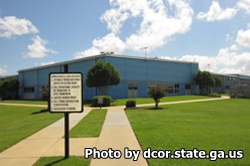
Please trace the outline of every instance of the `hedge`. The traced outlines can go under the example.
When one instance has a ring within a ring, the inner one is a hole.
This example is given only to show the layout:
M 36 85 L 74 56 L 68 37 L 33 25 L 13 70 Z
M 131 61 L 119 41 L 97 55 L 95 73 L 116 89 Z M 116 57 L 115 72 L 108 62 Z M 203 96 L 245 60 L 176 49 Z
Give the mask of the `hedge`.
M 109 96 L 95 96 L 92 100 L 92 106 L 94 107 L 98 107 L 103 106 L 101 107 L 106 106 L 110 106 L 111 104 L 112 98 Z M 101 98 L 103 99 L 103 103 L 101 104 L 98 103 L 98 99 Z

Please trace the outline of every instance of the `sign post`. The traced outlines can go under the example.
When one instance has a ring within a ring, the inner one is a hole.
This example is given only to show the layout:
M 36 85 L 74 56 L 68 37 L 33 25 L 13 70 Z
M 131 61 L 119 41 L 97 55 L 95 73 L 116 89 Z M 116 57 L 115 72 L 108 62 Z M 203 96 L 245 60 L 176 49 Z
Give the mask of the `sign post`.
M 100 110 L 103 103 L 103 98 L 98 98 L 98 103 L 100 106 Z
M 64 73 L 50 73 L 49 78 L 50 88 L 50 92 L 49 109 L 51 113 L 64 113 L 65 136 L 65 158 L 69 158 L 69 113 L 81 113 L 83 110 L 83 92 L 82 77 L 82 73 L 68 73 L 68 65 L 64 65 Z

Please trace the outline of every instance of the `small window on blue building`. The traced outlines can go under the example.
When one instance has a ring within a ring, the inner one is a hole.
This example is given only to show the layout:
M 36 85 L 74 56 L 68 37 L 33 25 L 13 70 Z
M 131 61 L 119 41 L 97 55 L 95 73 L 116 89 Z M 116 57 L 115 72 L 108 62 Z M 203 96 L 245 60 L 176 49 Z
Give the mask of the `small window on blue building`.
M 24 93 L 33 93 L 34 91 L 34 87 L 24 87 Z
M 178 94 L 179 92 L 179 84 L 175 84 L 175 86 L 174 90 L 175 94 Z
M 177 83 L 168 83 L 170 84 L 166 84 L 166 92 L 169 94 L 178 94 L 179 92 L 179 84 Z
M 190 90 L 191 89 L 191 85 L 190 84 L 186 84 L 185 87 L 186 90 Z
M 128 89 L 131 90 L 137 90 L 138 88 L 138 83 L 133 83 L 135 82 L 131 83 L 132 82 L 128 83 Z

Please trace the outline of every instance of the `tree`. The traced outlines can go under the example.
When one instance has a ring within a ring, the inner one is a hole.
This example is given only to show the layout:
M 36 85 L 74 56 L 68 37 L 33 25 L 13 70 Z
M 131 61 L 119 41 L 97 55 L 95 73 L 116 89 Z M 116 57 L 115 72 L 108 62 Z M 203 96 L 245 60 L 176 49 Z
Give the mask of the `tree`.
M 111 75 L 110 76 L 110 84 L 108 85 L 116 85 L 120 83 L 120 76 L 119 72 L 115 69 L 113 65 L 108 62 L 106 65 L 108 66 L 106 66 L 110 71 Z
M 88 71 L 86 81 L 87 86 L 90 87 L 95 87 L 99 89 L 101 93 L 101 95 L 105 95 L 103 94 L 108 92 L 106 91 L 105 93 L 105 88 L 107 91 L 107 87 L 111 85 L 116 85 L 120 83 L 120 75 L 113 65 L 108 62 L 106 63 L 101 60 L 100 60 L 93 65 Z
M 214 81 L 214 86 L 216 87 L 220 87 L 222 85 L 222 81 L 220 77 L 216 75 L 213 76 L 214 78 L 213 77 Z
M 5 98 L 10 98 L 15 99 L 13 98 L 18 98 L 19 82 L 17 77 L 15 76 L 16 77 L 11 77 L 4 79 L 0 81 L 0 96 L 4 97 Z
M 195 79 L 196 84 L 198 84 L 200 88 L 202 94 L 207 94 L 211 93 L 211 87 L 217 87 L 221 86 L 222 82 L 220 78 L 218 76 L 214 75 L 207 71 L 198 71 L 195 76 L 194 81 Z
M 220 77 L 216 75 L 213 75 L 214 82 L 214 86 L 216 90 L 217 93 L 218 91 L 218 87 L 221 87 L 222 83 L 222 81 Z
M 49 86 L 43 86 L 42 89 L 42 97 L 41 95 L 42 99 L 42 100 L 49 101 L 49 89 L 50 91 Z
M 154 84 L 156 85 L 150 85 L 148 88 L 148 89 L 147 93 L 154 99 L 155 103 L 155 107 L 156 109 L 158 108 L 158 104 L 159 104 L 161 98 L 165 96 L 167 95 L 165 94 L 167 94 L 165 89 L 162 85 L 158 84 Z

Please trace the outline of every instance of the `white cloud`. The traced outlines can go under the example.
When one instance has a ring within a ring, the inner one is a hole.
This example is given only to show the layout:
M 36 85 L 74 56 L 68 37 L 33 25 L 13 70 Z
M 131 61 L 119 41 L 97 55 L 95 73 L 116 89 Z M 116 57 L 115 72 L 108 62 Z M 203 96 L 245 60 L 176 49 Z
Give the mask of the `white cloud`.
M 142 21 L 140 25 L 140 29 L 137 32 L 126 38 L 126 44 L 130 49 L 134 50 L 138 50 L 146 46 L 150 48 L 150 49 L 154 49 L 159 47 L 165 44 L 173 36 L 177 34 L 184 33 L 188 31 L 192 23 L 192 19 L 193 11 L 189 4 L 184 1 L 180 0 L 169 0 L 169 11 L 170 9 L 174 10 L 175 15 L 171 15 L 167 12 L 166 7 L 162 1 L 153 1 L 144 5 L 145 6 L 142 10 Z
M 0 18 L 0 37 L 7 38 L 9 38 L 16 35 L 21 36 L 21 35 L 30 34 L 34 34 L 39 32 L 38 30 L 29 20 L 25 19 L 21 19 L 17 18 L 14 16 L 7 16 L 9 17 Z
M 55 62 L 51 61 L 49 62 L 42 62 L 41 65 L 43 66 L 48 65 L 55 64 Z
M 100 39 L 95 39 L 93 42 L 93 46 L 97 48 L 98 50 L 106 52 L 114 51 L 118 53 L 119 53 L 123 52 L 126 47 L 122 40 L 115 35 L 116 34 L 111 33 L 109 34 L 104 37 Z
M 128 13 L 124 13 L 122 14 L 120 10 L 118 10 L 112 9 L 107 11 L 102 15 L 101 20 L 106 22 L 107 24 L 107 28 L 111 30 L 114 33 L 118 33 L 120 30 L 122 26 L 122 25 L 124 22 L 129 16 L 129 14 Z
M 237 4 L 237 8 L 242 9 L 246 14 L 250 14 L 250 0 L 240 0 Z
M 80 52 L 76 52 L 75 55 L 75 59 L 81 58 L 89 56 L 97 55 L 101 53 L 100 52 L 97 48 L 93 47 L 91 48 Z
M 238 51 L 239 49 L 238 45 L 234 44 L 230 47 L 230 50 L 234 51 Z
M 7 74 L 7 70 L 3 68 L 0 68 L 0 76 L 5 76 Z
M 33 43 L 32 44 L 27 46 L 27 47 L 29 51 L 25 56 L 24 54 L 24 57 L 33 58 L 42 58 L 47 56 L 47 53 L 53 53 L 53 54 L 57 53 L 57 52 L 51 49 L 49 49 L 45 47 L 48 42 L 46 40 L 42 39 L 38 36 L 34 37 L 36 38 L 32 38 Z
M 197 18 L 203 20 L 205 20 L 209 22 L 215 21 L 226 20 L 233 18 L 237 13 L 237 9 L 235 8 L 230 8 L 222 9 L 219 3 L 220 2 L 214 1 L 213 1 L 211 6 L 210 7 L 209 11 L 205 13 L 203 12 L 198 13 Z
M 86 50 L 81 52 L 77 52 L 75 55 L 75 58 L 80 58 L 85 56 L 89 56 L 93 55 L 100 54 L 100 52 L 110 52 L 121 53 L 125 50 L 126 46 L 121 39 L 117 37 L 114 33 L 111 33 L 100 39 L 94 39 L 92 43 L 92 48 Z
M 96 53 L 100 51 L 112 51 L 118 53 L 122 53 L 125 49 L 136 50 L 141 50 L 142 47 L 148 47 L 149 51 L 159 47 L 163 45 L 168 41 L 176 34 L 185 33 L 189 30 L 192 23 L 193 10 L 190 6 L 186 0 L 169 0 L 166 2 L 163 0 L 138 0 L 134 1 L 122 0 L 110 0 L 111 9 L 104 12 L 100 19 L 106 23 L 108 29 L 112 32 L 101 39 L 94 39 L 92 43 L 93 45 L 91 48 L 81 52 L 76 53 L 75 57 L 80 57 L 88 55 L 92 53 Z M 140 27 L 136 32 L 131 32 L 131 35 L 125 36 L 123 41 L 118 35 L 122 32 L 122 30 L 124 23 L 130 21 L 128 20 L 136 18 L 142 21 L 139 23 Z
M 243 30 L 239 30 L 237 35 L 237 39 L 236 40 L 239 45 L 246 47 L 250 47 L 250 29 L 246 30 L 245 31 Z
M 161 57 L 167 59 L 180 60 L 192 62 L 198 62 L 200 70 L 205 70 L 216 73 L 233 74 L 237 74 L 235 73 L 241 74 L 245 74 L 250 75 L 250 53 L 248 52 L 238 53 L 230 48 L 224 48 L 220 49 L 217 55 L 212 57 L 213 56 L 199 55 L 186 55 L 179 57 Z

